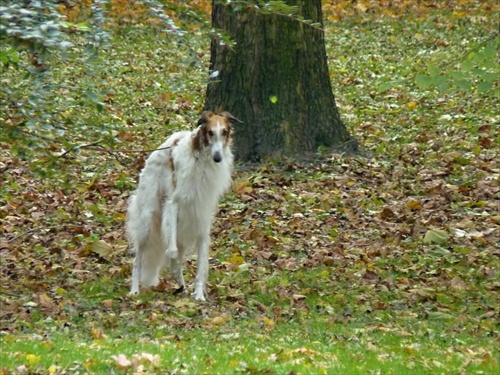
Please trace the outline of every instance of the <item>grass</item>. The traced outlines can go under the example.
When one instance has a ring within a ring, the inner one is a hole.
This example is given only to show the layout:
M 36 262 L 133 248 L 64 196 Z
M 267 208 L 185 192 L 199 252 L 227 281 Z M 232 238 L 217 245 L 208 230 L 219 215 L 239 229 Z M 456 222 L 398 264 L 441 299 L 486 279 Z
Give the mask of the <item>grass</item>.
M 135 297 L 127 296 L 131 262 L 123 232 L 127 197 L 134 188 L 141 165 L 138 155 L 116 157 L 84 149 L 71 154 L 42 178 L 30 171 L 31 166 L 45 162 L 38 152 L 32 164 L 14 157 L 16 147 L 2 142 L 0 201 L 2 271 L 0 275 L 0 347 L 0 373 L 115 374 L 145 370 L 149 373 L 352 374 L 497 374 L 499 359 L 498 235 L 499 231 L 498 196 L 500 134 L 498 128 L 497 94 L 451 89 L 445 92 L 419 89 L 411 78 L 426 68 L 429 61 L 440 62 L 460 56 L 468 46 L 479 42 L 498 26 L 492 15 L 452 13 L 439 7 L 428 17 L 403 14 L 399 18 L 366 13 L 327 24 L 327 49 L 333 87 L 343 119 L 371 157 L 346 157 L 319 149 L 316 162 L 302 163 L 289 159 L 252 166 L 238 166 L 233 190 L 224 198 L 213 232 L 209 303 L 196 303 L 187 296 L 173 296 L 174 283 L 166 276 L 158 287 Z M 190 126 L 202 108 L 206 74 L 183 47 L 145 27 L 131 26 L 116 33 L 112 48 L 103 52 L 89 79 L 84 62 L 56 62 L 50 78 L 57 91 L 48 107 L 57 123 L 67 128 L 66 141 L 42 143 L 49 152 L 103 138 L 109 147 L 143 149 L 155 147 L 175 128 Z M 0 98 L 10 106 L 0 110 L 1 119 L 15 122 L 13 103 L 29 94 L 30 80 L 23 80 L 23 73 L 11 69 L 0 73 L 2 85 L 17 89 L 16 99 L 2 92 Z M 184 39 L 196 51 L 205 51 L 199 63 L 208 65 L 208 40 L 195 30 Z M 101 112 L 82 94 L 82 85 L 98 93 L 106 107 Z M 381 94 L 377 89 L 382 82 L 404 78 L 408 81 Z M 443 231 L 447 238 L 425 241 L 427 233 Z M 193 281 L 195 262 L 187 264 L 186 282 Z
M 332 373 L 366 374 L 372 371 L 390 374 L 414 373 L 423 374 L 448 373 L 451 369 L 464 368 L 470 373 L 495 371 L 494 360 L 484 347 L 488 342 L 475 340 L 468 335 L 458 333 L 451 336 L 443 331 L 440 323 L 422 323 L 418 332 L 409 332 L 400 327 L 389 328 L 383 324 L 366 325 L 333 323 L 327 313 L 318 313 L 271 326 L 263 322 L 253 322 L 247 319 L 234 319 L 219 325 L 206 325 L 201 329 L 176 328 L 160 322 L 144 331 L 142 324 L 135 324 L 127 319 L 128 324 L 114 329 L 102 328 L 102 322 L 92 322 L 87 318 L 85 325 L 88 331 L 75 330 L 76 325 L 61 327 L 46 337 L 34 334 L 5 335 L 2 342 L 9 347 L 10 357 L 4 366 L 14 366 L 20 363 L 28 364 L 33 368 L 70 372 L 104 373 L 121 367 L 111 358 L 119 353 L 131 359 L 134 354 L 145 353 L 159 356 L 158 361 L 143 361 L 147 370 L 153 372 L 210 373 L 246 372 L 253 373 Z

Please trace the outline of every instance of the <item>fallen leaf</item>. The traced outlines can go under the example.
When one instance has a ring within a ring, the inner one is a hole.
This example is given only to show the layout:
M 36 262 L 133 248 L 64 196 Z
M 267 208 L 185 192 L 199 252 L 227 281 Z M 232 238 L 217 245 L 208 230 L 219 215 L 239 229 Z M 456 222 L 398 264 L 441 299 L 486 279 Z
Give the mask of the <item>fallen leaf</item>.
M 91 251 L 97 254 L 103 258 L 105 259 L 109 259 L 110 258 L 114 248 L 103 240 L 98 240 L 93 243 L 91 247 Z
M 52 313 L 55 311 L 57 307 L 51 297 L 44 293 L 40 295 L 38 301 L 42 311 L 48 314 Z
M 40 360 L 41 360 L 41 356 L 32 354 L 27 354 L 26 356 L 26 360 L 28 363 L 30 365 L 34 367 L 39 364 Z
M 365 13 L 368 9 L 368 7 L 364 4 L 360 2 L 359 2 L 355 5 L 355 9 L 361 13 Z
M 274 328 L 275 324 L 275 322 L 274 320 L 269 318 L 265 316 L 262 318 L 262 322 L 264 323 L 266 330 L 270 330 L 270 329 Z
M 113 300 L 111 299 L 107 299 L 109 300 L 105 300 L 101 301 L 101 305 L 108 309 L 112 309 L 113 304 Z
M 487 148 L 491 148 L 495 146 L 495 142 L 491 139 L 487 137 L 479 137 L 479 143 L 482 147 Z
M 428 315 L 429 319 L 434 320 L 443 321 L 452 320 L 455 318 L 450 314 L 444 312 L 436 311 L 434 312 L 429 312 Z
M 155 355 L 148 353 L 143 352 L 141 353 L 132 355 L 132 361 L 131 361 L 136 369 L 136 373 L 140 373 L 137 370 L 141 363 L 143 363 L 154 366 L 155 367 L 159 365 L 160 361 L 160 357 L 159 355 Z
M 103 333 L 103 332 L 101 329 L 97 328 L 92 328 L 91 331 L 92 336 L 95 340 L 104 339 L 108 337 Z
M 26 365 L 22 365 L 20 366 L 19 366 L 15 368 L 16 372 L 16 373 L 21 374 L 23 374 L 27 372 L 28 371 L 28 367 Z M 6 374 L 8 374 L 11 372 L 6 372 Z
M 467 285 L 466 284 L 459 276 L 455 276 L 451 281 L 450 284 L 451 288 L 455 289 L 456 290 L 463 291 L 467 289 Z
M 239 195 L 247 194 L 252 192 L 254 190 L 253 189 L 248 181 L 239 181 L 233 183 L 233 190 Z
M 282 259 L 278 259 L 275 263 L 276 266 L 281 269 L 291 270 L 291 271 L 299 269 L 300 267 L 299 263 L 293 258 L 284 258 Z
M 449 236 L 449 235 L 446 231 L 442 230 L 428 230 L 425 235 L 423 241 L 424 243 L 429 244 L 436 244 L 443 245 L 447 244 Z
M 380 218 L 384 220 L 386 220 L 394 217 L 395 215 L 394 211 L 389 207 L 386 206 L 382 208 L 379 214 Z
M 422 210 L 423 208 L 423 207 L 420 200 L 416 199 L 409 199 L 406 204 L 406 206 L 412 210 Z
M 230 316 L 228 314 L 224 313 L 219 316 L 217 316 L 213 318 L 209 321 L 210 324 L 214 326 L 220 326 L 224 325 L 230 320 Z
M 123 354 L 119 354 L 117 355 L 111 356 L 111 360 L 112 358 L 115 362 L 115 364 L 118 368 L 123 370 L 131 366 L 132 364 L 132 362 Z
M 415 109 L 417 105 L 418 104 L 414 101 L 409 102 L 407 104 L 407 108 L 411 109 Z
M 231 257 L 226 261 L 229 263 L 238 266 L 244 264 L 245 262 L 244 258 L 239 254 L 237 253 L 233 253 Z

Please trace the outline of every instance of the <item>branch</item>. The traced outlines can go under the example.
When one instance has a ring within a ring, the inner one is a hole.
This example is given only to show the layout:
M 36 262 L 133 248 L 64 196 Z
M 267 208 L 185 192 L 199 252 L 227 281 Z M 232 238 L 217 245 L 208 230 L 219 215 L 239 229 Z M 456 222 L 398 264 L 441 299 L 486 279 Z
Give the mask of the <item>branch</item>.
M 77 150 L 84 148 L 89 148 L 92 146 L 98 145 L 102 140 L 98 140 L 98 141 L 92 143 L 81 145 L 77 145 L 65 151 L 59 155 L 58 156 L 59 158 L 64 157 L 68 154 Z
M 118 157 L 114 154 L 123 153 L 150 153 L 161 150 L 170 149 L 171 146 L 153 149 L 141 150 L 119 149 L 109 149 L 99 144 L 103 140 L 99 140 L 88 144 L 79 145 L 75 146 L 57 156 L 60 158 L 64 157 L 70 153 L 82 149 L 87 149 L 95 151 L 104 152 L 108 153 L 116 157 Z
M 439 66 L 442 69 L 446 68 L 459 61 L 463 59 L 471 53 L 473 52 L 477 52 L 479 50 L 485 45 L 494 39 L 500 34 L 500 29 L 498 33 L 493 33 L 486 39 L 476 46 L 468 50 L 467 50 L 461 55 Z
M 445 62 L 438 65 L 438 68 L 442 70 L 448 68 L 459 61 L 463 60 L 467 56 L 471 53 L 479 51 L 481 48 L 496 38 L 500 33 L 500 22 L 498 32 L 493 32 L 490 36 L 474 47 L 467 50 L 457 57 Z M 396 80 L 390 81 L 378 86 L 381 93 L 397 85 L 407 83 L 414 81 L 418 73 L 420 72 L 416 71 L 409 75 L 404 78 Z M 384 87 L 384 90 L 379 88 Z

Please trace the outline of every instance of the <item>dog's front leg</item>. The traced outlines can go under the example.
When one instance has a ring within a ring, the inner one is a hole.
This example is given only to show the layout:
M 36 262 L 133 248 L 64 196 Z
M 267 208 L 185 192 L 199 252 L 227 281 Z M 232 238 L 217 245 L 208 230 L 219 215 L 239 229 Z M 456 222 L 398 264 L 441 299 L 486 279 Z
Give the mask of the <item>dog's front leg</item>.
M 130 295 L 134 295 L 139 293 L 139 283 L 141 276 L 141 269 L 142 253 L 138 252 L 137 252 L 133 263 L 131 288 Z
M 166 203 L 165 210 L 165 215 L 163 215 L 163 233 L 168 237 L 166 241 L 167 247 L 166 252 L 166 256 L 171 260 L 177 260 L 178 256 L 177 239 L 177 233 L 178 205 L 174 200 L 170 200 Z
M 208 278 L 208 272 L 209 264 L 208 260 L 209 244 L 209 235 L 203 235 L 198 239 L 197 244 L 198 249 L 197 266 L 197 272 L 195 280 L 195 289 L 192 295 L 196 300 L 202 301 L 206 301 L 206 285 Z

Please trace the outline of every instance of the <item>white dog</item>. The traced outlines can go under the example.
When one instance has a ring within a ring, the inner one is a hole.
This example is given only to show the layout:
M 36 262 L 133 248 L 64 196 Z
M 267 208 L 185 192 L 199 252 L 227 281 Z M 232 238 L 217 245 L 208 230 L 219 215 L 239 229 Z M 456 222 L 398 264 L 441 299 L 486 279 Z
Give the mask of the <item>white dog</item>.
M 132 249 L 136 256 L 133 264 L 131 294 L 137 294 L 139 290 L 139 282 L 147 286 L 156 286 L 159 282 L 159 273 L 163 265 L 167 265 L 180 287 L 179 291 L 185 290 L 182 266 L 187 255 L 197 251 L 197 270 L 193 295 L 196 300 L 206 301 L 206 285 L 208 274 L 208 253 L 212 220 L 217 208 L 220 196 L 230 187 L 233 162 L 233 155 L 231 149 L 231 124 L 238 120 L 227 112 L 216 114 L 212 112 L 203 112 L 198 122 L 198 127 L 192 131 L 180 131 L 172 134 L 161 147 L 166 149 L 154 151 L 148 159 L 141 173 L 138 189 L 129 201 L 127 227 L 127 233 Z

